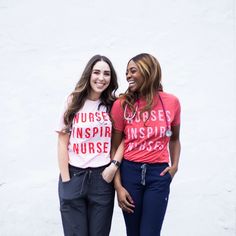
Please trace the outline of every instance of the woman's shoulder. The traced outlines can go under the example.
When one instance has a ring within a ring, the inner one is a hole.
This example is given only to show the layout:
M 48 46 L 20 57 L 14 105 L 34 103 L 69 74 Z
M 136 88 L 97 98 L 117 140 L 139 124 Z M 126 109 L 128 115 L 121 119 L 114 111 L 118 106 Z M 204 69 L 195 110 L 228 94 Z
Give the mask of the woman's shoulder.
M 70 94 L 66 96 L 66 102 L 69 104 L 72 102 L 73 96 L 74 95 Z
M 114 113 L 114 111 L 118 112 L 122 112 L 123 110 L 123 104 L 125 100 L 124 98 L 120 97 L 118 97 L 114 102 L 112 106 L 112 110 Z
M 113 105 L 114 105 L 118 106 L 116 105 L 122 105 L 123 104 L 125 100 L 124 96 L 120 96 L 114 101 Z
M 73 97 L 72 96 L 71 94 L 68 94 L 64 96 L 62 101 L 63 109 L 67 108 L 72 102 Z
M 177 96 L 171 93 L 164 92 L 160 92 L 159 91 L 161 98 L 170 100 L 171 101 L 179 101 L 179 100 Z

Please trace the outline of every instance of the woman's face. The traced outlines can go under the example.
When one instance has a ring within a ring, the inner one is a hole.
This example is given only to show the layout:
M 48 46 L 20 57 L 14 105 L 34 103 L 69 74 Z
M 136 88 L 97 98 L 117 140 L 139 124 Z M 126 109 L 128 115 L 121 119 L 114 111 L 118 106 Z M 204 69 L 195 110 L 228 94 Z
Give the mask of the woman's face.
M 99 99 L 99 96 L 100 98 L 102 92 L 109 86 L 111 78 L 111 71 L 109 66 L 106 62 L 102 61 L 98 61 L 93 67 L 90 79 L 90 83 L 91 89 L 90 96 L 89 94 L 90 99 Z
M 129 84 L 129 90 L 133 92 L 138 91 L 142 85 L 144 81 L 144 79 L 139 70 L 136 64 L 131 60 L 128 65 L 127 67 L 126 76 L 127 80 Z

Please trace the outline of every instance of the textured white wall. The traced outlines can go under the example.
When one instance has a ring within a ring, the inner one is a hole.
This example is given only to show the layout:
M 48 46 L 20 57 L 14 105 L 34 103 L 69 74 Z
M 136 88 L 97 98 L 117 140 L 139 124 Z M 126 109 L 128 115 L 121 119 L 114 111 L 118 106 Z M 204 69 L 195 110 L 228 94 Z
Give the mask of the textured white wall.
M 64 96 L 72 90 L 85 64 L 95 53 L 104 54 L 112 60 L 119 76 L 120 92 L 126 90 L 125 71 L 127 61 L 133 56 L 142 52 L 151 53 L 159 59 L 163 72 L 163 82 L 165 90 L 178 96 L 182 104 L 182 126 L 181 130 L 182 150 L 179 171 L 172 183 L 172 190 L 170 201 L 163 228 L 163 236 L 235 236 L 235 179 L 235 157 L 236 153 L 235 142 L 236 119 L 235 84 L 235 17 L 236 9 L 234 0 L 165 0 L 108 1 L 44 0 L 39 1 L 21 0 L 0 0 L 0 81 L 1 107 L 0 192 L 0 236 L 62 235 L 58 206 L 57 187 L 56 135 L 53 130 L 57 122 L 58 111 Z M 113 221 L 111 236 L 125 235 L 123 219 L 120 211 L 116 205 Z

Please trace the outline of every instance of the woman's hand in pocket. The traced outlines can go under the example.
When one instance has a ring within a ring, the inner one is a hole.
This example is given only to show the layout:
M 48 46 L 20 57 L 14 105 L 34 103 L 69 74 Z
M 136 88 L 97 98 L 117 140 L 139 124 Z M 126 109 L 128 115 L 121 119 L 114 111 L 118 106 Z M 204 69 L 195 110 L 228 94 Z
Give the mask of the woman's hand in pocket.
M 70 181 L 70 177 L 66 177 L 68 178 L 62 178 L 62 183 L 65 183 Z
M 110 183 L 113 179 L 118 168 L 112 163 L 110 165 L 103 170 L 102 175 L 103 179 L 108 183 Z
M 160 176 L 164 176 L 168 171 L 170 175 L 171 175 L 171 176 L 173 180 L 175 173 L 176 175 L 177 169 L 178 168 L 176 168 L 172 166 L 170 167 L 168 167 L 163 170 L 160 175 Z

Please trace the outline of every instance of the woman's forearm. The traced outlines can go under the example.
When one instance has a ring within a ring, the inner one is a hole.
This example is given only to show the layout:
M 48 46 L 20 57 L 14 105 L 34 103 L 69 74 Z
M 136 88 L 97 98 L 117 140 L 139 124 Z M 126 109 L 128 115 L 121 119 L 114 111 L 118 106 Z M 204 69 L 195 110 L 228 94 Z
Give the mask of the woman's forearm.
M 117 161 L 121 162 L 123 158 L 124 148 L 124 141 L 123 139 L 115 153 L 114 157 L 112 157 L 112 159 Z
M 170 139 L 169 146 L 170 157 L 171 161 L 171 165 L 172 169 L 175 169 L 175 173 L 177 171 L 179 162 L 181 148 L 180 139 L 179 140 L 180 134 L 180 125 L 172 127 L 172 131 L 173 133 Z
M 121 161 L 123 157 L 124 145 L 124 141 L 122 141 L 123 137 L 123 136 L 122 132 L 119 132 L 115 130 L 113 130 L 112 139 L 112 146 L 111 155 L 111 159 L 117 160 L 117 161 L 121 162 Z M 114 179 L 114 185 L 115 189 L 117 189 L 122 186 L 120 174 L 120 170 L 118 169 L 116 172 Z
M 178 168 L 179 161 L 181 148 L 180 141 L 178 140 L 173 140 L 173 141 L 171 140 L 169 144 L 170 156 L 171 162 L 171 166 L 175 168 L 176 168 L 177 171 Z
M 63 182 L 65 181 L 69 181 L 70 179 L 69 171 L 69 167 L 68 165 L 69 161 L 68 150 L 67 151 L 69 140 L 69 135 L 67 134 L 59 134 L 58 139 L 58 163 L 61 176 Z
M 121 177 L 120 174 L 120 170 L 118 169 L 114 178 L 114 187 L 117 191 L 120 187 L 122 187 Z

